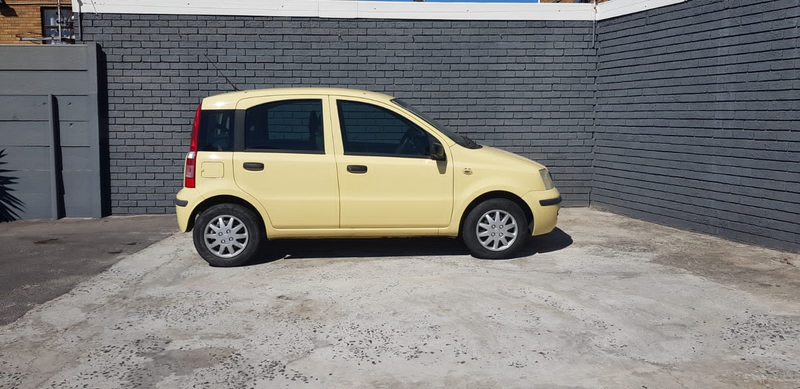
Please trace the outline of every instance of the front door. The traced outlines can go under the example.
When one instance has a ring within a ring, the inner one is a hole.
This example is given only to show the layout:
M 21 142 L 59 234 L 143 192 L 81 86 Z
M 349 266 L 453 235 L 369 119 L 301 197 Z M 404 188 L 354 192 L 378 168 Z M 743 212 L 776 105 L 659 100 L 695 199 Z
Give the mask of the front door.
M 236 136 L 243 135 L 243 143 L 234 154 L 234 173 L 237 185 L 244 191 L 257 199 L 266 209 L 273 227 L 280 229 L 315 228 L 337 228 L 339 224 L 339 199 L 336 166 L 330 132 L 325 124 L 328 99 L 320 96 L 298 96 L 290 100 L 270 98 L 244 99 L 237 106 L 237 110 L 245 110 L 243 134 L 240 128 Z
M 331 107 L 336 107 L 332 118 L 333 128 L 338 127 L 336 141 L 336 162 L 339 180 L 340 208 L 340 227 L 345 228 L 403 228 L 444 227 L 449 226 L 453 203 L 453 181 L 452 162 L 432 160 L 429 145 L 435 141 L 444 143 L 387 105 L 373 102 L 331 97 Z

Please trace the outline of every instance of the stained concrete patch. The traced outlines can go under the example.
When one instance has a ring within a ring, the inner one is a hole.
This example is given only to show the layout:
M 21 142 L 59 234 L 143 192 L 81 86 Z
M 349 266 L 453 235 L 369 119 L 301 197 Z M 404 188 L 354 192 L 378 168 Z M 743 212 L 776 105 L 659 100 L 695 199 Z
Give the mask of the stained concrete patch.
M 364 388 L 422 387 L 497 388 L 697 387 L 794 388 L 800 386 L 800 293 L 794 280 L 799 279 L 798 256 L 680 231 L 588 209 L 564 209 L 556 236 L 537 239 L 528 256 L 508 261 L 485 261 L 472 258 L 448 241 L 413 241 L 291 242 L 274 246 L 280 259 L 235 269 L 209 268 L 194 252 L 189 234 L 176 235 L 127 258 L 67 294 L 37 308 L 19 320 L 0 329 L 0 387 L 116 388 L 121 387 L 189 388 L 243 387 Z M 357 257 L 359 245 L 373 246 L 382 246 L 368 257 Z

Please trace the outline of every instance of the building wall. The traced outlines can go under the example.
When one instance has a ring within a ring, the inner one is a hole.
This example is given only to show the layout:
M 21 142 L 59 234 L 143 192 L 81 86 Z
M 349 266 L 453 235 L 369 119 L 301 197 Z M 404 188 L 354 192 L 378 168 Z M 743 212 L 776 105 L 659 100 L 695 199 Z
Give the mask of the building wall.
M 602 21 L 598 27 L 598 64 L 594 175 L 591 203 L 624 214 L 660 223 L 714 234 L 736 240 L 792 250 L 800 249 L 800 87 L 798 24 L 800 5 L 797 0 L 724 1 L 696 0 L 659 9 Z
M 591 136 L 595 61 L 591 21 L 443 21 L 175 15 L 83 14 L 83 40 L 99 42 L 107 59 L 112 213 L 117 214 L 173 212 L 173 196 L 181 188 L 183 160 L 188 146 L 194 109 L 203 97 L 233 90 L 221 74 L 242 89 L 294 86 L 330 86 L 364 89 L 392 94 L 422 108 L 432 116 L 482 142 L 516 152 L 549 165 L 568 206 L 588 206 L 591 171 Z
M 486 143 L 517 152 L 550 166 L 569 206 L 593 205 L 658 223 L 715 234 L 731 239 L 791 250 L 800 250 L 800 144 L 798 108 L 798 13 L 800 0 L 750 1 L 695 0 L 626 15 L 626 6 L 642 8 L 640 3 L 608 2 L 598 6 L 598 21 L 505 21 L 347 19 L 186 15 L 84 14 L 84 40 L 100 42 L 106 55 L 108 72 L 112 202 L 115 214 L 172 212 L 171 198 L 179 188 L 194 108 L 203 97 L 231 90 L 222 73 L 242 89 L 288 86 L 336 86 L 368 89 L 392 94 L 416 104 L 440 120 Z
M 7 7 L 0 7 L 0 44 L 39 44 L 39 41 L 20 41 L 18 36 L 27 37 L 42 37 L 42 15 L 41 8 L 54 7 L 59 3 L 54 0 L 7 0 Z M 61 1 L 62 6 L 70 7 L 72 1 L 68 0 Z

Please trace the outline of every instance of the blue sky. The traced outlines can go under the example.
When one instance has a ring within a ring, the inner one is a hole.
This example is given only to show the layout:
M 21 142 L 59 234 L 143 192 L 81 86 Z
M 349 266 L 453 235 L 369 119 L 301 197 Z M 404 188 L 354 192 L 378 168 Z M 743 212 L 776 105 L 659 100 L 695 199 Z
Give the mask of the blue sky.
M 470 2 L 491 3 L 538 3 L 538 0 L 424 0 L 427 2 Z M 370 0 L 373 1 L 403 1 L 410 2 L 414 0 Z

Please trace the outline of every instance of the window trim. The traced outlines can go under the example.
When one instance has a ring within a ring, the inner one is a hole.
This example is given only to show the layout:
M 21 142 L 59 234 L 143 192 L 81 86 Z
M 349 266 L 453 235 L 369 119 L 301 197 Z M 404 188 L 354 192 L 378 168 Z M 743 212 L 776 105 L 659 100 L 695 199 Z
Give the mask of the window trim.
M 272 100 L 253 105 L 246 108 L 237 108 L 235 118 L 236 118 L 234 136 L 235 136 L 234 147 L 234 151 L 238 152 L 255 153 L 270 153 L 291 154 L 314 155 L 323 155 L 327 154 L 325 139 L 326 130 L 324 117 L 325 113 L 325 104 L 324 97 L 295 97 L 293 96 L 289 98 Z M 296 150 L 282 149 L 260 148 L 246 147 L 246 118 L 248 110 L 254 108 L 272 104 L 282 105 L 284 103 L 294 102 L 292 101 L 317 101 L 321 104 L 319 113 L 322 138 L 322 150 Z
M 342 149 L 343 155 L 352 156 L 365 156 L 374 157 L 397 158 L 424 159 L 433 160 L 432 155 L 406 154 L 400 154 L 392 153 L 388 154 L 369 152 L 349 152 L 346 150 L 347 138 L 344 122 L 344 118 L 342 114 L 341 105 L 343 102 L 347 102 L 361 104 L 379 108 L 390 113 L 395 117 L 400 119 L 409 125 L 415 127 L 427 135 L 429 142 L 429 146 L 431 140 L 441 143 L 438 139 L 429 132 L 400 113 L 386 107 L 367 102 L 349 99 L 348 98 L 336 97 L 336 110 L 339 122 L 339 127 L 342 143 Z
M 375 157 L 398 158 L 423 159 L 429 160 L 433 160 L 432 156 L 419 155 L 401 154 L 382 154 L 363 152 L 350 152 L 343 155 L 354 156 L 364 156 Z
M 318 155 L 322 155 L 326 154 L 325 150 L 315 151 L 290 150 L 286 149 L 280 149 L 258 148 L 246 148 L 237 151 L 251 153 L 270 153 L 293 154 L 301 154 Z

